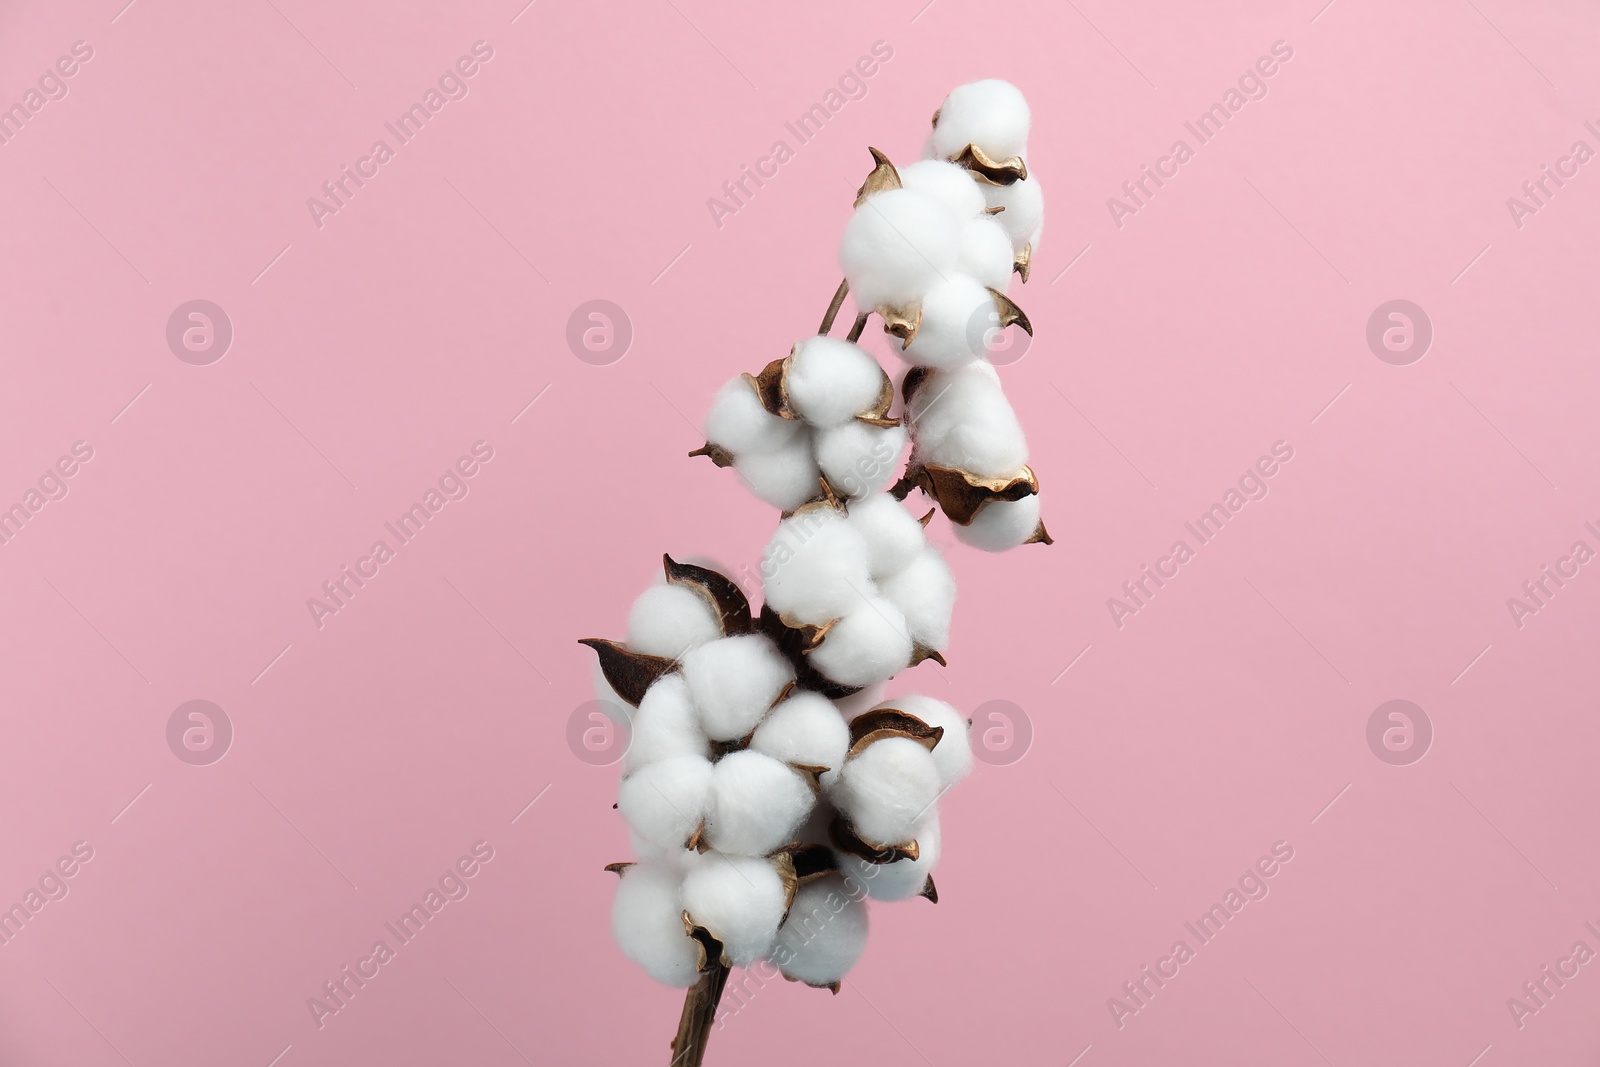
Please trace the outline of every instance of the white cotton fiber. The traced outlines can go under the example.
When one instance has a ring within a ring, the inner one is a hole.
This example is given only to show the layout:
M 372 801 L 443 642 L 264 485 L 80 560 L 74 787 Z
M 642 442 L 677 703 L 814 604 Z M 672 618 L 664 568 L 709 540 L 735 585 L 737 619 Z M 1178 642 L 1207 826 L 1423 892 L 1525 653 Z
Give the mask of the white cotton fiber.
M 785 977 L 817 986 L 830 985 L 842 979 L 860 958 L 866 946 L 868 935 L 867 908 L 858 889 L 853 894 L 840 876 L 830 875 L 801 886 L 772 948 L 770 958 Z
M 771 452 L 794 440 L 801 428 L 798 423 L 770 414 L 762 405 L 753 385 L 742 376 L 729 380 L 717 394 L 706 417 L 704 429 L 708 442 L 720 446 L 736 456 L 748 453 Z
M 636 834 L 660 848 L 682 848 L 708 815 L 711 801 L 712 763 L 700 756 L 682 755 L 651 763 L 622 779 L 618 792 L 618 810 Z
M 942 652 L 948 648 L 950 619 L 956 594 L 955 581 L 946 562 L 936 547 L 930 544 L 924 547 L 914 560 L 899 572 L 879 580 L 880 593 L 901 611 L 912 639 L 923 646 Z
M 798 624 L 822 625 L 845 614 L 873 590 L 868 565 L 869 551 L 859 532 L 849 525 L 842 513 L 826 507 L 807 509 L 782 522 L 765 550 L 760 568 L 767 605 Z
M 986 207 L 984 196 L 969 170 L 961 166 L 939 159 L 924 159 L 899 170 L 903 187 L 927 194 L 945 205 L 957 223 L 964 223 L 978 216 Z
M 965 544 L 987 551 L 996 552 L 1005 551 L 1027 542 L 1036 532 L 1040 520 L 1041 502 L 1039 494 L 1033 494 L 1016 501 L 990 501 L 979 509 L 970 525 L 964 526 L 951 524 L 956 537 Z
M 675 756 L 690 755 L 708 758 L 710 754 L 709 742 L 700 725 L 682 674 L 673 672 L 664 675 L 649 687 L 633 717 L 630 743 L 624 759 L 623 772 L 628 775 L 648 764 Z
M 716 741 L 731 741 L 748 735 L 794 676 L 792 666 L 768 637 L 757 634 L 723 638 L 692 650 L 683 660 L 682 673 L 702 728 L 708 737 Z
M 1029 107 L 1022 93 L 1013 84 L 997 79 L 987 79 L 962 85 L 951 91 L 940 107 L 932 138 L 936 156 L 946 158 L 957 155 L 970 143 L 979 147 L 992 159 L 999 161 L 1009 157 L 1025 155 L 1031 117 Z
M 810 664 L 830 680 L 848 686 L 868 685 L 886 680 L 908 665 L 912 652 L 912 640 L 903 615 L 889 600 L 874 595 L 846 614 L 830 629 L 820 645 L 808 654 Z
M 1027 462 L 1027 448 L 1022 429 L 991 368 L 979 362 L 953 371 L 932 373 L 913 394 L 909 410 L 919 461 L 966 470 L 984 477 L 1000 477 L 1014 473 Z
M 771 710 L 754 732 L 750 748 L 785 763 L 799 766 L 828 768 L 832 773 L 841 766 L 849 744 L 849 729 L 844 718 L 832 702 L 817 693 L 797 690 Z M 825 783 L 831 781 L 831 774 L 823 777 Z
M 682 585 L 660 584 L 646 589 L 635 601 L 629 613 L 625 643 L 629 650 L 676 660 L 690 649 L 722 636 L 719 618 L 706 597 Z
M 743 855 L 765 855 L 797 839 L 795 835 L 814 805 L 816 794 L 802 774 L 770 755 L 747 749 L 727 754 L 715 764 L 712 781 L 713 805 L 707 828 L 707 843 L 720 852 Z
M 626 957 L 643 968 L 652 979 L 671 987 L 688 988 L 698 979 L 698 952 L 696 943 L 688 936 L 682 922 L 681 877 L 670 863 L 663 861 L 645 861 L 626 868 L 618 884 L 612 906 L 612 930 L 619 946 Z
M 958 246 L 957 224 L 946 207 L 932 196 L 907 189 L 892 189 L 872 195 L 858 207 L 845 227 L 838 257 L 858 309 L 871 310 L 881 306 L 902 307 L 918 300 L 931 285 L 954 269 Z
M 941 789 L 947 789 L 967 776 L 971 772 L 973 759 L 970 738 L 970 726 L 966 717 L 948 703 L 925 695 L 908 694 L 880 703 L 880 707 L 897 709 L 913 716 L 930 726 L 943 728 L 944 734 L 931 752 L 939 773 Z
M 733 467 L 745 484 L 758 499 L 782 510 L 791 510 L 821 495 L 820 470 L 817 465 L 809 435 L 803 433 L 775 451 L 736 455 Z
M 1005 228 L 993 217 L 984 215 L 965 223 L 960 231 L 957 270 L 971 276 L 984 286 L 1004 293 L 1008 291 L 1013 273 L 1016 250 Z
M 989 207 L 1002 206 L 1006 209 L 993 217 L 1006 232 L 1016 251 L 1020 251 L 1023 245 L 1036 240 L 1042 228 L 1044 209 L 1041 187 L 1030 171 L 1030 177 L 1007 186 L 983 186 L 982 190 Z
M 704 855 L 685 876 L 682 890 L 684 907 L 694 922 L 708 930 L 724 947 L 726 953 L 735 966 L 746 966 L 767 955 L 775 937 L 787 903 L 784 884 L 770 861 L 759 857 L 733 856 L 711 851 Z
M 859 836 L 871 843 L 882 845 L 902 844 L 913 840 L 918 823 L 929 813 L 941 790 L 938 769 L 930 752 L 917 741 L 903 737 L 889 737 L 872 742 L 847 762 L 829 793 L 833 804 L 845 815 Z
M 899 355 L 910 363 L 944 369 L 956 368 L 982 356 L 986 349 L 989 331 L 999 327 L 999 318 L 993 297 L 974 277 L 958 272 L 952 273 L 932 287 L 924 297 L 922 320 L 916 335 Z
M 902 425 L 885 427 L 858 421 L 852 421 L 817 433 L 815 446 L 818 464 L 837 494 L 853 499 L 881 493 L 896 481 L 907 438 L 907 429 Z
M 864 349 L 850 342 L 824 336 L 813 336 L 796 345 L 785 379 L 787 395 L 794 410 L 810 425 L 823 429 L 840 425 L 873 407 L 880 398 L 885 376 L 876 359 Z
M 936 807 L 915 827 L 914 838 L 918 847 L 917 860 L 901 859 L 889 864 L 872 864 L 862 858 L 843 852 L 835 852 L 841 873 L 854 885 L 862 887 L 871 899 L 891 902 L 907 900 L 920 894 L 924 889 L 928 878 L 938 863 L 942 851 L 938 813 Z
M 875 579 L 894 573 L 909 564 L 926 543 L 924 530 L 920 522 L 898 501 L 890 494 L 880 493 L 850 501 L 847 522 L 865 539 L 869 553 L 869 569 Z

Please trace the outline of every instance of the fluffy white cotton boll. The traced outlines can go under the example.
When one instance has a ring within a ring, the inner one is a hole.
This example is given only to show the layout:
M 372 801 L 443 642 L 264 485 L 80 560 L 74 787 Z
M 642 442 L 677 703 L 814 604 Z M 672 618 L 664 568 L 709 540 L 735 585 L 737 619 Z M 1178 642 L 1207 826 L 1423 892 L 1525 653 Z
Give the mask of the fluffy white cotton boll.
M 899 170 L 903 187 L 927 194 L 944 204 L 959 224 L 977 217 L 986 207 L 985 197 L 968 169 L 953 163 L 936 159 L 924 159 Z
M 795 348 L 785 379 L 788 398 L 795 411 L 811 426 L 825 429 L 843 424 L 873 407 L 879 399 L 883 383 L 883 371 L 874 357 L 858 345 L 839 339 L 823 336 L 814 336 L 799 342 Z
M 871 899 L 892 902 L 907 900 L 922 893 L 929 876 L 937 865 L 942 850 L 938 814 L 935 808 L 915 827 L 914 838 L 918 847 L 917 860 L 902 859 L 889 864 L 873 864 L 856 856 L 841 852 L 835 853 L 841 872 L 851 884 L 862 887 Z
M 1003 206 L 1005 210 L 992 217 L 1002 226 L 1017 252 L 1029 241 L 1037 238 L 1042 229 L 1044 210 L 1042 191 L 1036 177 L 1031 176 L 1008 186 L 983 186 L 982 191 L 989 206 Z
M 872 195 L 858 207 L 845 227 L 838 258 L 858 308 L 870 310 L 879 306 L 901 307 L 917 300 L 934 283 L 954 269 L 958 246 L 957 224 L 947 208 L 934 197 L 909 189 L 892 189 Z
M 903 614 L 887 599 L 874 595 L 842 617 L 828 631 L 821 644 L 808 654 L 810 664 L 830 680 L 848 686 L 868 685 L 886 680 L 908 665 L 913 651 L 912 639 Z
M 996 161 L 1025 154 L 1031 118 L 1030 109 L 1022 93 L 1013 84 L 997 79 L 987 79 L 962 85 L 951 91 L 940 107 L 932 138 L 936 156 L 947 158 L 958 154 L 969 144 L 974 144 Z
M 949 567 L 937 548 L 930 544 L 924 547 L 911 563 L 896 573 L 879 580 L 880 593 L 902 612 L 912 640 L 939 652 L 948 648 L 950 619 L 956 594 L 956 584 Z
M 980 216 L 964 224 L 960 232 L 957 270 L 971 276 L 984 286 L 1004 293 L 1008 291 L 1013 272 L 1016 249 L 1007 231 L 994 217 Z
M 869 551 L 869 569 L 875 579 L 894 573 L 909 564 L 927 542 L 922 524 L 892 495 L 880 493 L 849 502 L 847 522 L 863 536 Z
M 894 708 L 916 717 L 931 727 L 943 727 L 944 733 L 932 751 L 934 762 L 939 772 L 941 789 L 947 789 L 967 776 L 971 772 L 973 759 L 970 737 L 970 725 L 966 717 L 950 704 L 931 697 L 915 694 L 907 694 L 881 703 L 881 708 Z
M 710 813 L 713 765 L 707 759 L 692 755 L 681 755 L 651 763 L 622 779 L 618 792 L 617 808 L 635 834 L 660 848 L 682 848 Z
M 992 296 L 978 280 L 964 273 L 951 272 L 946 278 L 932 287 L 923 299 L 921 323 L 915 336 L 900 355 L 910 363 L 944 369 L 953 369 L 981 357 L 985 351 L 989 330 L 999 327 L 999 315 Z
M 858 531 L 847 523 L 844 514 L 829 507 L 809 508 L 782 522 L 766 547 L 760 569 L 768 606 L 802 625 L 822 625 L 846 613 L 872 591 L 868 547 Z
M 1016 501 L 990 501 L 979 509 L 971 524 L 964 526 L 951 524 L 956 537 L 965 544 L 987 551 L 998 552 L 1017 547 L 1029 541 L 1036 531 L 1040 520 L 1041 502 L 1039 494 L 1033 494 Z
M 801 428 L 798 423 L 770 414 L 762 405 L 752 384 L 742 377 L 736 377 L 725 384 L 715 397 L 705 420 L 704 431 L 708 441 L 721 447 L 736 456 L 751 453 L 771 452 L 793 441 Z
M 687 935 L 682 922 L 681 876 L 671 863 L 664 861 L 645 861 L 626 868 L 618 884 L 612 907 L 612 929 L 618 944 L 626 957 L 643 968 L 652 979 L 668 986 L 686 988 L 698 980 L 696 943 Z
M 630 743 L 623 762 L 623 774 L 630 774 L 644 766 L 670 757 L 688 755 L 708 758 L 710 754 L 709 742 L 701 727 L 685 681 L 679 672 L 665 674 L 649 687 L 633 717 Z
M 659 584 L 646 589 L 635 601 L 629 613 L 625 644 L 632 651 L 679 660 L 689 649 L 722 636 L 718 616 L 707 599 L 698 593 L 681 585 Z
M 931 754 L 921 743 L 906 737 L 890 737 L 874 741 L 846 762 L 830 793 L 833 804 L 847 817 L 859 836 L 872 843 L 883 845 L 906 843 L 914 838 L 917 825 L 931 811 L 941 789 L 939 772 Z
M 733 466 L 740 478 L 758 499 L 782 510 L 791 510 L 821 494 L 820 473 L 809 436 L 803 435 L 774 451 L 736 455 Z
M 818 986 L 828 986 L 841 980 L 858 961 L 865 949 L 868 936 L 867 908 L 859 890 L 852 891 L 840 876 L 830 875 L 801 886 L 772 948 L 770 959 L 786 978 Z
M 685 876 L 682 890 L 683 906 L 694 922 L 708 930 L 722 945 L 734 966 L 746 966 L 768 954 L 778 929 L 786 906 L 786 892 L 782 880 L 770 861 L 763 858 L 711 852 L 704 855 Z
M 918 458 L 924 462 L 966 470 L 985 477 L 999 477 L 1011 474 L 1027 462 L 1027 446 L 1021 425 L 992 372 L 979 362 L 948 373 L 940 372 L 930 375 L 913 394 L 909 410 Z
M 858 421 L 852 421 L 817 433 L 815 446 L 818 464 L 837 494 L 854 499 L 881 493 L 897 480 L 900 460 L 907 440 L 907 429 L 902 425 L 884 427 Z
M 829 774 L 823 776 L 824 784 L 831 780 L 831 774 L 841 766 L 849 746 L 849 729 L 844 718 L 831 701 L 814 692 L 797 691 L 770 711 L 757 728 L 752 738 L 750 749 L 795 766 L 829 768 Z
M 794 676 L 792 666 L 771 640 L 763 635 L 752 634 L 723 638 L 692 650 L 683 660 L 682 673 L 705 734 L 714 741 L 729 741 L 742 738 L 750 733 Z
M 804 822 L 814 804 L 816 794 L 801 773 L 765 753 L 747 749 L 728 754 L 714 765 L 712 810 L 707 826 L 707 844 L 721 852 L 743 855 L 765 855 L 796 839 L 794 834 Z

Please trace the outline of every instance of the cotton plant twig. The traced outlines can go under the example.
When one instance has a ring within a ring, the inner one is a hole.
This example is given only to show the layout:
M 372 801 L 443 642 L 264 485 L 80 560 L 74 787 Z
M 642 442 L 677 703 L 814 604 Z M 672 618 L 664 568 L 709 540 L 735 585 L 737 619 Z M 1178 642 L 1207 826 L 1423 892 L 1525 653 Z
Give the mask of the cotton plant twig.
M 954 89 L 936 113 L 922 160 L 900 169 L 876 147 L 839 247 L 843 275 L 815 335 L 798 340 L 788 355 L 729 381 L 713 400 L 700 450 L 782 515 L 762 557 L 760 609 L 729 576 L 664 557 L 662 579 L 633 603 L 624 640 L 584 639 L 599 656 L 602 695 L 636 707 L 617 802 L 639 860 L 607 866 L 620 877 L 611 920 L 621 950 L 657 981 L 686 989 L 671 1064 L 701 1065 L 731 968 L 765 960 L 791 981 L 836 991 L 867 943 L 867 901 L 939 900 L 931 874 L 942 852 L 937 803 L 973 766 L 968 720 L 946 702 L 912 694 L 881 700 L 886 680 L 929 659 L 945 666 L 956 583 L 924 529 L 934 511 L 917 518 L 901 503 L 914 489 L 929 497 L 961 542 L 992 552 L 1048 540 L 1024 435 L 986 353 L 998 330 L 1033 327 L 1008 292 L 1013 277 L 1027 278 L 1042 223 L 1042 199 L 1025 159 L 1030 115 L 1020 93 L 1008 83 L 986 80 Z M 859 340 L 875 313 L 907 369 L 899 388 Z M 848 296 L 857 311 L 844 340 L 828 336 Z

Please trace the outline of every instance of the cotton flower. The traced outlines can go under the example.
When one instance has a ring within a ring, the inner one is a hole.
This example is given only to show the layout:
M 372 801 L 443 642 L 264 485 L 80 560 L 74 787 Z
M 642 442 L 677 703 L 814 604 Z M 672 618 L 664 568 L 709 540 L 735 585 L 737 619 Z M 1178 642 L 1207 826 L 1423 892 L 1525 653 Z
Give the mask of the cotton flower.
M 901 612 L 912 640 L 926 648 L 942 651 L 949 647 L 949 631 L 951 615 L 956 595 L 955 581 L 942 555 L 933 545 L 926 545 L 908 565 L 895 573 L 878 581 L 883 596 Z
M 860 533 L 868 548 L 868 565 L 871 574 L 875 580 L 894 573 L 909 565 L 927 541 L 922 525 L 893 496 L 879 493 L 849 502 L 847 519 L 849 525 Z
M 889 737 L 870 743 L 846 762 L 829 796 L 863 839 L 883 846 L 914 841 L 916 827 L 938 798 L 941 786 L 937 765 L 928 749 L 916 740 L 904 737 Z
M 907 439 L 906 429 L 899 425 L 885 427 L 857 421 L 853 421 L 819 432 L 816 445 L 818 462 L 831 487 L 840 495 L 855 499 L 883 492 L 897 480 L 900 461 Z
M 985 349 L 989 331 L 999 327 L 999 311 L 990 292 L 972 276 L 953 271 L 928 290 L 922 302 L 922 318 L 918 331 L 901 353 L 903 358 L 914 364 L 949 369 L 964 365 L 982 356 Z
M 648 689 L 633 718 L 631 736 L 623 767 L 625 774 L 630 774 L 644 766 L 670 757 L 688 755 L 708 758 L 710 754 L 709 740 L 701 728 L 685 682 L 681 674 L 674 672 L 663 676 Z
M 904 188 L 927 194 L 946 206 L 955 222 L 961 224 L 973 219 L 985 210 L 986 204 L 983 193 L 969 171 L 959 165 L 938 159 L 924 159 L 899 170 L 899 174 Z
M 908 406 L 918 460 L 967 471 L 985 477 L 1001 477 L 1015 472 L 1027 462 L 1028 452 L 1023 430 L 991 369 L 982 364 L 969 364 L 957 369 L 929 374 L 914 393 Z
M 822 642 L 809 655 L 810 664 L 830 680 L 848 686 L 866 685 L 886 680 L 909 664 L 913 651 L 912 638 L 903 613 L 891 602 L 882 597 L 874 596 L 865 600 L 842 617 L 828 630 Z
M 718 393 L 706 417 L 704 431 L 708 442 L 721 448 L 736 457 L 751 453 L 771 453 L 792 442 L 801 430 L 797 423 L 769 413 L 762 405 L 753 385 L 747 378 L 741 376 L 729 380 Z
M 794 766 L 827 768 L 830 772 L 823 781 L 831 781 L 831 774 L 841 766 L 850 743 L 848 726 L 843 716 L 833 703 L 817 693 L 797 691 L 774 707 L 761 722 L 751 740 L 751 749 Z
M 885 379 L 882 369 L 870 354 L 853 343 L 823 336 L 804 339 L 796 345 L 784 378 L 788 399 L 801 418 L 817 429 L 827 429 L 845 424 L 878 403 Z
M 871 899 L 889 902 L 908 900 L 923 893 L 941 856 L 941 838 L 938 812 L 935 807 L 918 823 L 913 832 L 919 853 L 915 859 L 903 858 L 887 864 L 875 864 L 847 852 L 836 851 L 835 855 L 842 875 L 853 885 L 860 885 Z
M 958 225 L 947 207 L 934 197 L 909 189 L 896 189 L 872 194 L 858 207 L 847 224 L 840 246 L 839 261 L 859 308 L 900 307 L 917 302 L 931 285 L 953 271 L 958 251 Z
M 983 505 L 969 525 L 952 527 L 957 538 L 967 545 L 991 552 L 1000 552 L 1022 545 L 1035 537 L 1040 529 L 1041 499 L 1037 493 L 1014 501 L 992 501 Z
M 1025 154 L 1031 119 L 1030 109 L 1022 94 L 1013 84 L 995 79 L 987 79 L 962 85 L 951 91 L 940 107 L 933 131 L 932 146 L 936 155 L 943 158 L 955 157 L 968 145 L 975 145 L 994 161 Z
M 681 755 L 650 763 L 624 778 L 619 786 L 617 808 L 631 829 L 641 837 L 661 848 L 682 848 L 698 829 L 710 811 L 713 766 L 707 759 L 693 755 Z
M 681 875 L 666 861 L 645 861 L 627 867 L 617 886 L 612 908 L 612 930 L 625 956 L 643 968 L 652 979 L 669 986 L 687 988 L 698 979 L 698 947 L 687 934 L 682 922 Z
M 692 650 L 683 661 L 682 672 L 701 725 L 708 737 L 716 741 L 729 741 L 741 738 L 751 731 L 794 677 L 790 663 L 767 636 L 752 634 L 720 639 Z
M 785 922 L 778 932 L 771 953 L 771 960 L 787 978 L 820 987 L 832 986 L 840 981 L 856 963 L 864 951 L 868 935 L 867 908 L 857 893 L 853 893 L 842 877 L 832 874 L 800 886 Z
M 967 221 L 960 230 L 957 270 L 972 277 L 983 286 L 1004 293 L 1008 291 L 1014 268 L 1016 251 L 1009 231 L 994 217 L 985 215 Z
M 970 737 L 970 725 L 966 717 L 946 702 L 925 695 L 907 694 L 879 704 L 879 708 L 892 708 L 910 714 L 929 726 L 940 728 L 945 732 L 931 751 L 938 772 L 941 789 L 947 789 L 966 777 L 971 772 L 973 760 Z
M 628 617 L 626 646 L 633 651 L 673 659 L 681 658 L 688 650 L 722 636 L 718 617 L 708 601 L 698 593 L 681 585 L 659 584 L 646 589 L 634 602 Z
M 795 438 L 773 451 L 743 453 L 734 458 L 733 467 L 750 491 L 765 503 L 783 510 L 791 510 L 821 495 L 821 470 L 818 466 L 809 434 L 797 434 Z
M 765 956 L 771 948 L 784 914 L 787 894 L 781 878 L 770 861 L 761 857 L 737 856 L 714 852 L 706 854 L 683 879 L 682 901 L 693 922 L 703 927 L 720 942 L 734 966 L 746 966 Z
M 778 759 L 759 751 L 748 749 L 727 754 L 714 765 L 712 780 L 713 801 L 705 839 L 712 849 L 740 855 L 764 855 L 793 840 L 793 835 L 810 813 L 816 795 L 802 774 Z
M 859 532 L 848 524 L 843 513 L 826 507 L 806 508 L 780 524 L 763 555 L 761 569 L 767 605 L 800 624 L 820 626 L 847 613 L 872 588 L 868 567 L 869 551 Z

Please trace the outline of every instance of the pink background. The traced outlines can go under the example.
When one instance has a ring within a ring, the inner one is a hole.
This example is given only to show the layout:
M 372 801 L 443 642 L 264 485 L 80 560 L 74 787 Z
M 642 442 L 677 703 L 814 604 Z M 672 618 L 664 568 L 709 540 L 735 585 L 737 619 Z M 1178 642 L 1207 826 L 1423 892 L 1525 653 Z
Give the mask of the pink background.
M 6 211 L 0 501 L 9 506 L 80 439 L 95 455 L 0 553 L 5 743 L 0 749 L 0 902 L 16 902 L 78 840 L 95 855 L 0 953 L 0 1063 L 33 1065 L 665 1063 L 681 994 L 653 986 L 610 942 L 608 861 L 627 858 L 611 767 L 585 765 L 565 743 L 567 718 L 591 695 L 586 635 L 620 636 L 627 606 L 667 552 L 753 565 L 775 519 L 725 472 L 684 457 L 714 387 L 812 330 L 838 278 L 833 244 L 874 145 L 908 161 L 947 88 L 982 75 L 1015 79 L 1035 108 L 1030 165 L 1047 191 L 1049 221 L 1031 283 L 1013 290 L 1038 339 L 1003 376 L 1030 436 L 1056 544 L 995 557 L 951 547 L 961 591 L 948 670 L 926 664 L 898 680 L 963 706 L 1013 700 L 1035 730 L 1024 760 L 980 769 L 945 802 L 941 900 L 874 908 L 870 951 L 840 996 L 769 984 L 715 1036 L 711 1063 L 814 1064 L 820 1048 L 880 1064 L 1587 1064 L 1600 1054 L 1600 966 L 1589 965 L 1519 1030 L 1505 1002 L 1600 923 L 1595 774 L 1600 574 L 1592 563 L 1518 629 L 1505 601 L 1600 523 L 1596 280 L 1600 163 L 1590 163 L 1519 229 L 1505 203 L 1600 120 L 1600 18 L 1589 4 L 1469 0 L 1292 2 L 738 5 L 715 0 L 422 4 L 99 0 L 8 6 L 0 19 L 0 103 L 10 104 L 80 39 L 95 55 L 0 153 Z M 495 850 L 470 889 L 319 1030 L 305 1003 L 480 839 Z M 1280 439 L 1295 457 L 1139 614 L 1116 627 L 1105 602 Z M 1119 1030 L 1106 1005 L 1279 840 L 1295 851 L 1270 888 Z M 495 455 L 427 528 L 319 630 L 305 604 L 480 439 Z M 1120 229 L 1105 205 L 1279 39 L 1295 51 L 1255 100 Z M 479 39 L 494 58 L 320 230 L 305 205 Z M 894 57 L 742 210 L 716 227 L 705 204 L 881 39 Z M 1367 316 L 1395 297 L 1425 308 L 1436 336 L 1420 362 L 1392 367 L 1366 347 Z M 564 341 L 572 309 L 597 297 L 624 307 L 636 336 L 619 363 L 584 364 Z M 1391 767 L 1367 748 L 1367 717 L 1396 697 L 1421 705 L 1436 733 L 1424 760 Z M 189 366 L 166 347 L 168 315 L 197 297 L 225 308 L 236 336 L 220 362 Z M 166 746 L 168 716 L 192 698 L 220 704 L 236 732 L 224 760 L 191 767 Z

